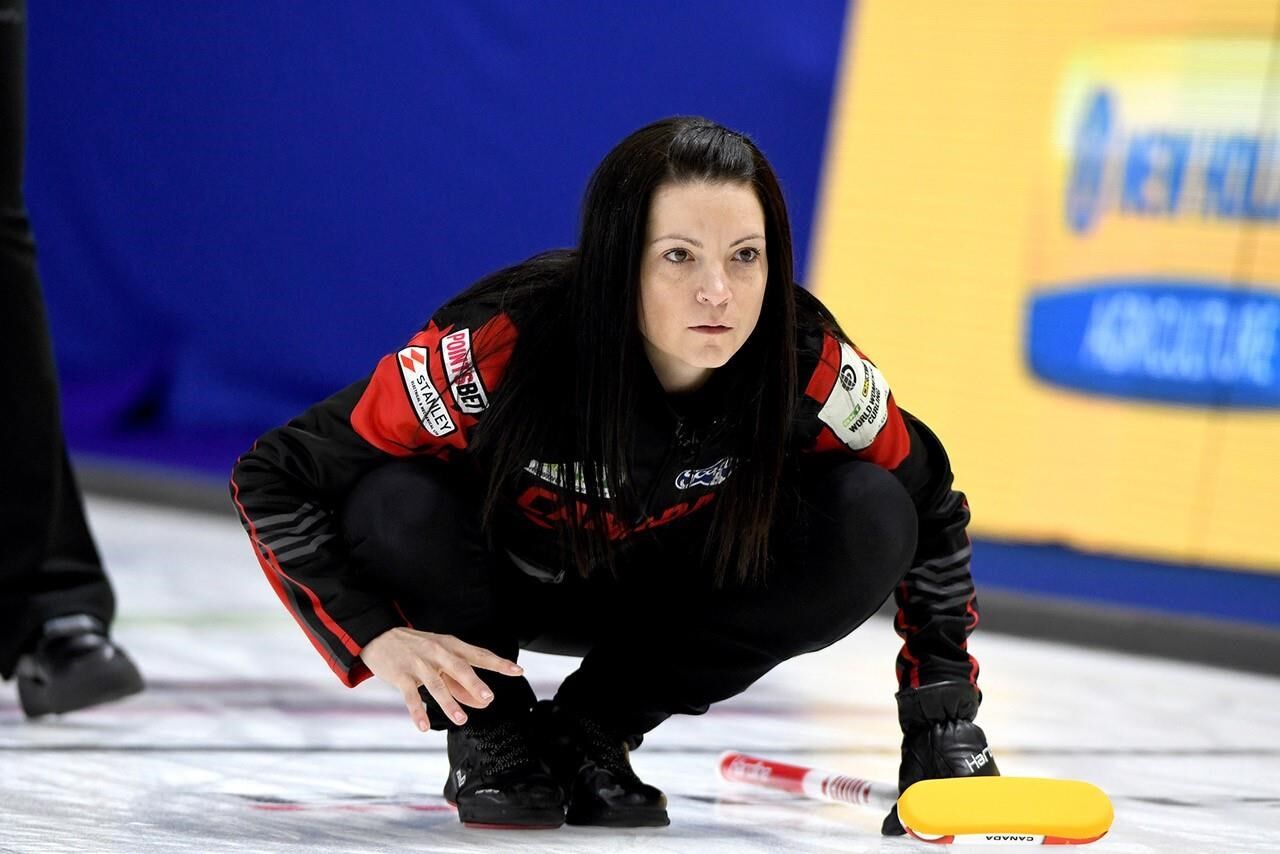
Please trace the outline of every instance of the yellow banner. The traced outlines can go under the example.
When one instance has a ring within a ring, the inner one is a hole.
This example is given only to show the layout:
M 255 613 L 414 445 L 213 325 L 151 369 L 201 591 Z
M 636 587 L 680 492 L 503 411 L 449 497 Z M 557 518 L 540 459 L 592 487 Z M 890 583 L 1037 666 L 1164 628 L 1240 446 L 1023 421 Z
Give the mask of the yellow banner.
M 1140 557 L 1280 572 L 1280 61 L 1275 1 L 1153 0 L 1049 2 L 864 0 L 851 16 L 810 267 L 815 289 L 885 373 L 900 403 L 935 427 L 952 453 L 958 486 L 971 497 L 975 533 Z

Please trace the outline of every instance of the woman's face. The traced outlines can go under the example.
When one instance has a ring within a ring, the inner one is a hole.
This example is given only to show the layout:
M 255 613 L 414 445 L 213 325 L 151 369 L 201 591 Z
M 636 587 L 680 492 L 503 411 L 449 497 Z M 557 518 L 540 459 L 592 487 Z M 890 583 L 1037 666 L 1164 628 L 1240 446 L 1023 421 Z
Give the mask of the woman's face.
M 764 213 L 752 187 L 745 183 L 698 183 L 661 184 L 652 197 L 640 276 L 639 326 L 649 360 L 666 392 L 692 391 L 705 383 L 715 369 L 724 365 L 744 344 L 758 322 L 768 276 Z

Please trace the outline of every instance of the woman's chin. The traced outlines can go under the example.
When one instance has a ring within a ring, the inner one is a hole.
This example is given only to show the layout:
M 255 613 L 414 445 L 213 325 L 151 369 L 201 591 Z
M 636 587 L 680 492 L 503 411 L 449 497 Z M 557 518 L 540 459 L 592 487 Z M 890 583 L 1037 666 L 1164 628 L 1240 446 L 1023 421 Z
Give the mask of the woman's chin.
M 701 368 L 714 369 L 722 367 L 730 361 L 740 348 L 740 344 L 726 344 L 712 343 L 699 348 L 694 353 L 690 353 L 686 361 L 693 366 Z

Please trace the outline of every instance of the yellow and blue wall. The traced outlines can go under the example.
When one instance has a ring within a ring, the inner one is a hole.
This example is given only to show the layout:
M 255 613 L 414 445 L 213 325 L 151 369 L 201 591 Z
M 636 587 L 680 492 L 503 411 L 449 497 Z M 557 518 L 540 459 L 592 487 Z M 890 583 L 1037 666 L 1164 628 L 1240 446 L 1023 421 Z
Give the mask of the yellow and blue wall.
M 862 3 L 848 30 L 815 231 L 810 282 L 885 369 L 903 405 L 921 415 L 945 437 L 974 510 L 973 531 L 1010 558 L 1000 574 L 1007 583 L 1087 596 L 1156 572 L 1120 597 L 1129 604 L 1199 607 L 1260 620 L 1280 621 L 1280 601 L 1265 580 L 1280 577 L 1280 42 L 1280 3 L 1209 0 L 941 3 L 897 0 Z M 1027 545 L 1066 545 L 1074 553 L 1129 558 L 1065 566 L 1065 550 L 1026 550 Z M 1234 586 L 1195 568 L 1241 569 L 1257 575 Z
M 32 4 L 27 188 L 64 386 L 67 429 L 74 450 L 222 473 L 255 435 L 366 372 L 381 354 L 400 345 L 440 301 L 484 273 L 540 250 L 573 242 L 579 194 L 594 163 L 625 133 L 663 114 L 702 113 L 753 134 L 777 166 L 792 209 L 801 273 L 887 375 L 900 401 L 942 435 L 974 510 L 975 574 L 988 585 L 1280 626 L 1280 0 L 968 0 L 813 0 L 806 2 L 493 3 L 283 4 L 240 1 L 212 5 L 98 4 L 93 15 L 55 4 Z

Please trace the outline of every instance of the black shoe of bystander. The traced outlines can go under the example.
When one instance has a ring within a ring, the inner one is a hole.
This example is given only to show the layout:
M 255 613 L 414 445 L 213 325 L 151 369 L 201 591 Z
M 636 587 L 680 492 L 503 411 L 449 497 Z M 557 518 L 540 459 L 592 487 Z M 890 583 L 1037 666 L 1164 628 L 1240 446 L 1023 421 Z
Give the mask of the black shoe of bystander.
M 30 651 L 19 658 L 16 674 L 20 704 L 27 718 L 34 718 L 49 714 L 61 714 L 117 700 L 142 691 L 144 684 L 141 674 L 127 654 L 109 638 L 104 625 L 91 615 L 77 614 L 48 620 Z

